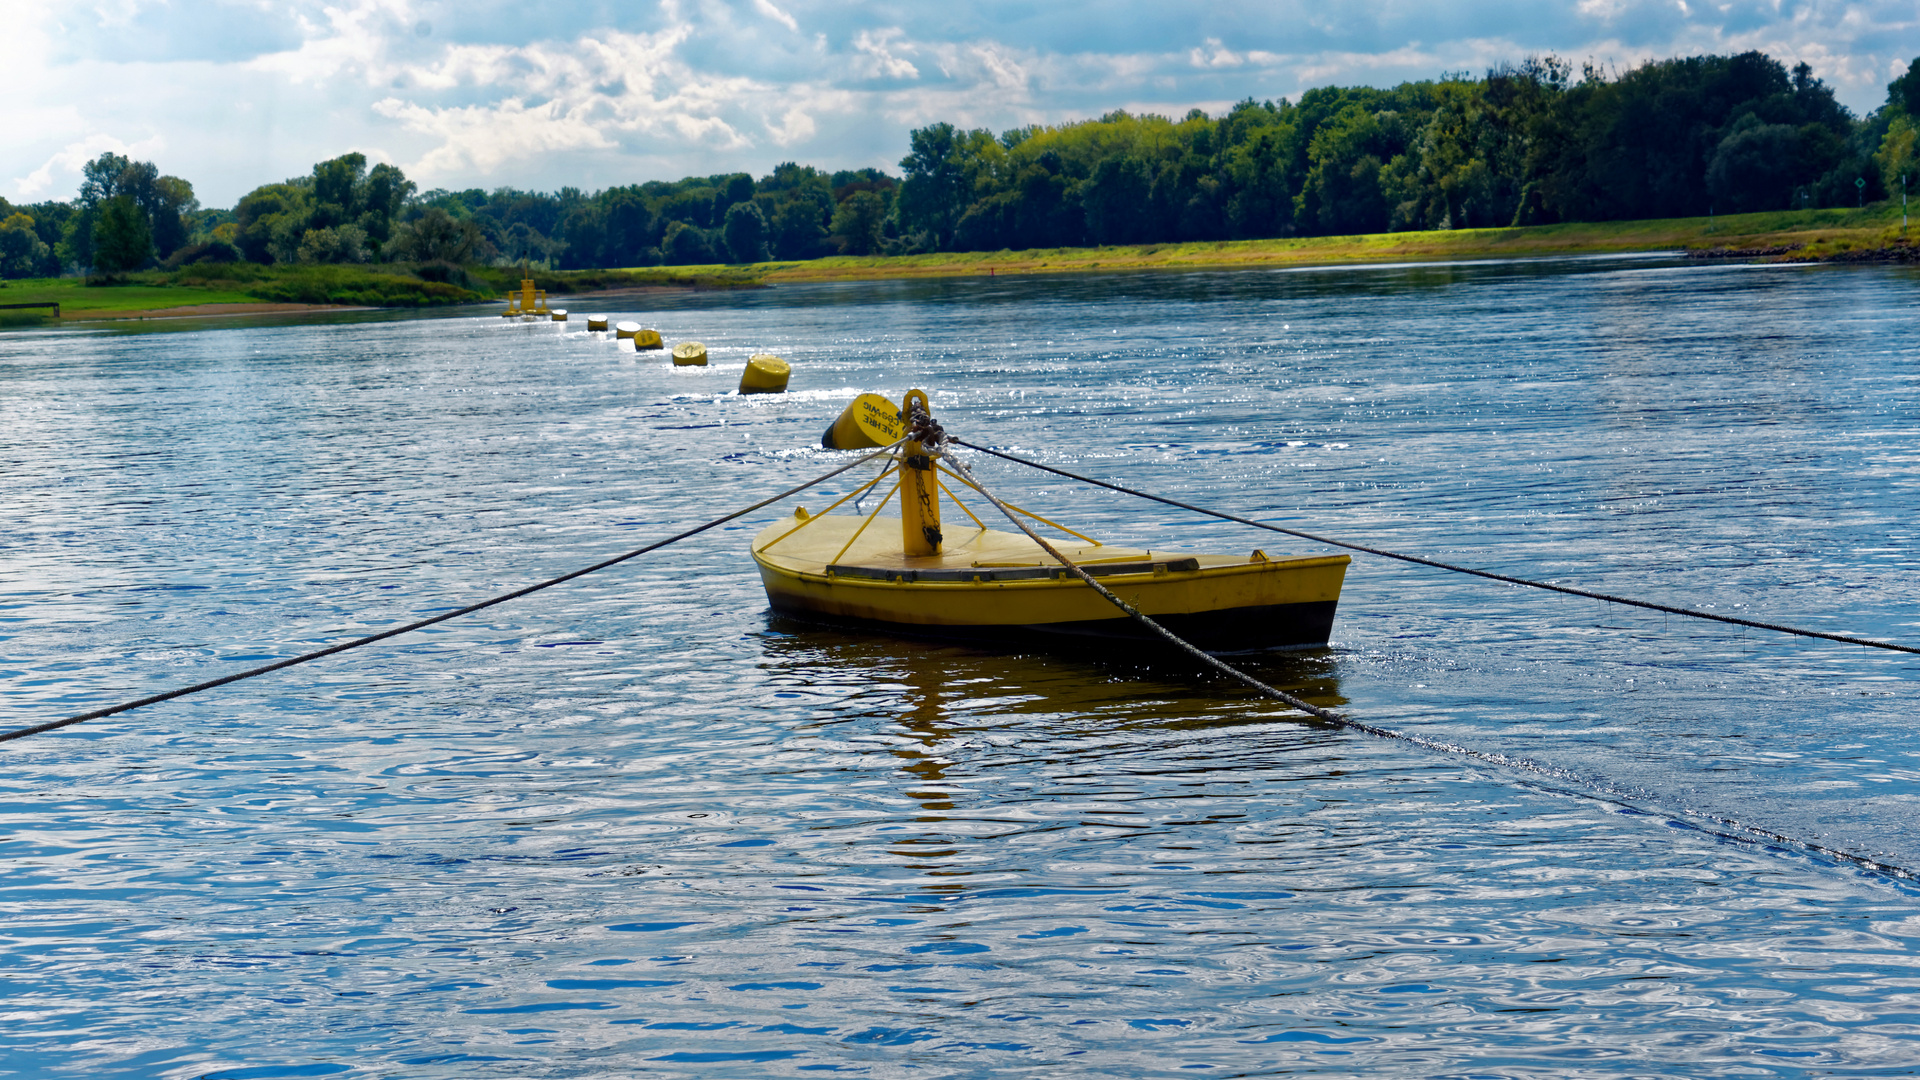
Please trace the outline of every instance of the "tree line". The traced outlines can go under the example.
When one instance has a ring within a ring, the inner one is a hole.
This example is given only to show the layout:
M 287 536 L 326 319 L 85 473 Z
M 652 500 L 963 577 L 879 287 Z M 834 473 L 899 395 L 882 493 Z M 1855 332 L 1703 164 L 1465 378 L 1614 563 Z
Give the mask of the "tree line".
M 896 254 L 1239 239 L 1694 216 L 1776 209 L 1863 205 L 1920 183 L 1920 58 L 1888 86 L 1887 103 L 1864 118 L 1852 115 L 1805 63 L 1790 69 L 1762 53 L 1657 60 L 1618 74 L 1549 57 L 1390 88 L 1321 87 L 1291 101 L 1243 101 L 1217 118 L 1195 108 L 1180 119 L 1115 111 L 1098 119 L 993 132 L 938 123 L 912 131 L 898 178 L 874 169 L 829 172 L 788 161 L 758 180 L 745 173 L 655 181 L 597 191 L 421 190 L 396 167 L 353 153 L 315 164 L 310 174 L 253 189 L 229 210 L 200 208 L 190 183 L 113 153 L 87 164 L 77 199 L 15 207 L 0 198 L 0 276 L 29 277 L 79 272 L 110 276 L 148 267 L 224 261 L 276 264 L 399 262 L 442 268 L 527 262 L 550 270 L 810 259 L 830 254 Z
M 1888 103 L 1866 118 L 1853 117 L 1804 63 L 1789 71 L 1769 56 L 1751 53 L 1655 61 L 1615 76 L 1548 57 L 1496 69 L 1477 80 L 1461 74 L 1384 89 L 1327 87 L 1306 91 L 1297 103 L 1243 101 L 1219 119 L 1195 109 L 1180 120 L 1115 112 L 1087 122 L 993 132 L 936 124 L 912 132 L 899 200 L 901 229 L 929 249 L 975 250 L 1237 239 L 1657 218 L 1862 204 L 1896 194 L 1915 176 L 1914 118 L 1920 115 L 1920 58 L 1890 86 Z

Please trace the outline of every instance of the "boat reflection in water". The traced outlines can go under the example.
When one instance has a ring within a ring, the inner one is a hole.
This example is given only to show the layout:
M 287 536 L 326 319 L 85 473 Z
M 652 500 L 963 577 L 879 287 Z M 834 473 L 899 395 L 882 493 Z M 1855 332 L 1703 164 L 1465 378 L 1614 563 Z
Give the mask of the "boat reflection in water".
M 1168 647 L 1158 656 L 1144 646 L 1128 650 L 1097 649 L 995 652 L 963 644 L 881 638 L 770 613 L 763 648 L 768 669 L 779 680 L 836 702 L 835 719 L 873 718 L 893 721 L 887 733 L 898 737 L 890 747 L 912 784 L 904 793 L 933 813 L 955 809 L 948 777 L 955 748 L 1000 747 L 1030 763 L 1081 759 L 1117 741 L 1176 744 L 1210 730 L 1245 725 L 1298 724 L 1300 734 L 1316 740 L 1330 736 L 1335 728 L 1213 676 Z M 1334 652 L 1324 649 L 1242 656 L 1235 662 L 1250 674 L 1324 708 L 1338 709 L 1348 702 L 1340 692 Z

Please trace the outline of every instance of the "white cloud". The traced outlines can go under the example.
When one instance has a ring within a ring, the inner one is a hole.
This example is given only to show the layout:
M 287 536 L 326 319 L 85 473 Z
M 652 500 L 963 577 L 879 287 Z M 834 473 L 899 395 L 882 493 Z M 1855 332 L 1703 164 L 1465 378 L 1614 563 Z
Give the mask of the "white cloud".
M 939 7 L 830 3 L 819 0 L 665 0 L 543 9 L 530 24 L 525 4 L 442 0 L 100 0 L 77 10 L 22 2 L 0 39 L 0 63 L 18 88 L 0 150 L 0 174 L 26 194 L 49 194 L 76 178 L 78 164 L 103 149 L 169 153 L 161 168 L 192 180 L 209 205 L 225 205 L 257 184 L 300 173 L 351 146 L 381 146 L 426 184 L 589 187 L 735 170 L 763 172 L 785 157 L 830 167 L 897 162 L 909 128 L 937 120 L 993 128 L 1085 118 L 1123 107 L 1183 115 L 1189 107 L 1295 95 L 1315 85 L 1385 85 L 1547 53 L 1626 66 L 1650 58 L 1761 49 L 1788 64 L 1805 59 L 1859 112 L 1874 108 L 1920 46 L 1920 14 L 1911 0 L 1752 0 L 1721 11 L 1716 0 L 1595 0 L 1492 4 L 1484 0 L 1358 0 L 1333 7 L 1317 0 L 1217 6 L 1201 24 L 1148 0 L 1032 5 L 1011 22 L 1002 6 L 955 0 Z M 165 37 L 172 52 L 94 48 L 103 18 L 128 42 Z M 107 136 L 152 135 L 130 147 Z
M 544 153 L 581 149 L 610 148 L 615 144 L 578 116 L 565 114 L 552 102 L 531 109 L 515 98 L 493 105 L 431 110 L 393 97 L 375 103 L 376 112 L 401 122 L 407 129 L 433 137 L 439 144 L 406 169 L 427 182 L 477 173 L 489 176 L 506 163 L 533 158 Z
M 1207 38 L 1202 45 L 1189 51 L 1189 61 L 1194 68 L 1224 68 L 1237 67 L 1246 62 L 1245 58 L 1225 48 L 1220 38 Z
M 895 55 L 896 50 L 913 52 L 912 44 L 904 42 L 905 32 L 897 27 L 873 31 L 861 30 L 854 40 L 854 48 L 861 55 L 856 58 L 855 70 L 867 78 L 916 79 L 920 76 L 917 67 L 903 57 Z
M 24 199 L 36 198 L 51 189 L 56 175 L 63 179 L 78 179 L 83 165 L 110 151 L 133 159 L 150 157 L 166 147 L 164 136 L 156 135 L 132 144 L 103 133 L 96 133 L 66 146 L 46 160 L 40 167 L 14 181 L 17 194 Z
M 943 72 L 950 77 L 961 78 L 1004 91 L 1025 91 L 1031 80 L 1032 63 L 1022 59 L 1021 52 L 996 42 L 987 41 L 971 43 L 956 50 L 943 50 L 941 65 Z
M 797 107 L 788 111 L 782 116 L 779 125 L 768 123 L 767 128 L 776 145 L 784 147 L 804 142 L 814 136 L 818 128 L 812 117 Z
M 350 5 L 324 7 L 325 27 L 314 22 L 302 13 L 296 15 L 304 40 L 298 49 L 264 55 L 247 63 L 254 70 L 278 73 L 296 84 L 321 84 L 339 75 L 356 71 L 369 82 L 383 81 L 389 66 L 386 57 L 397 31 L 417 24 L 409 0 L 356 0 Z
M 792 104 L 790 89 L 750 79 L 707 73 L 685 62 L 674 52 L 693 32 L 684 24 L 653 35 L 604 31 L 567 43 L 538 43 L 526 46 L 462 46 L 449 49 L 435 64 L 396 67 L 395 82 L 435 91 L 484 91 L 502 96 L 487 104 L 430 106 L 392 95 L 376 104 L 375 110 L 438 144 L 406 167 L 427 182 L 477 172 L 487 175 L 536 154 L 565 150 L 617 149 L 637 141 L 693 144 L 723 151 L 754 145 L 740 130 L 742 120 L 752 120 L 782 146 L 807 140 L 817 129 L 812 117 Z
M 782 24 L 791 32 L 799 33 L 799 26 L 797 20 L 791 15 L 768 0 L 754 0 L 754 6 L 760 13 Z
M 142 0 L 118 0 L 118 2 L 99 2 L 91 5 L 97 26 L 105 27 L 117 27 L 130 25 L 139 14 L 141 9 L 150 5 Z
M 1629 6 L 1627 0 L 1577 0 L 1576 9 L 1580 15 L 1605 21 L 1613 20 L 1626 12 Z

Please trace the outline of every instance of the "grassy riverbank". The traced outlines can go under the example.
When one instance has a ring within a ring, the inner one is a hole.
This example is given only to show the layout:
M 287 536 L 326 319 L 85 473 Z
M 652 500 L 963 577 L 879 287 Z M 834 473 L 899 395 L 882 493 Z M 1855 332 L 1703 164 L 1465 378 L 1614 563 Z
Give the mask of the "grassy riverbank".
M 1829 209 L 1663 220 L 1566 224 L 1502 229 L 1473 229 L 1120 247 L 931 254 L 894 257 L 833 257 L 803 262 L 769 262 L 750 268 L 768 283 L 1126 270 L 1278 267 L 1407 261 L 1579 255 L 1677 250 L 1741 250 L 1796 249 L 1770 258 L 1829 258 L 1890 246 L 1899 240 L 1900 207 L 1881 205 L 1859 210 Z
M 1750 257 L 1786 260 L 1848 260 L 1891 251 L 1913 251 L 1901 233 L 1901 207 L 1883 204 L 1861 210 L 1827 209 L 1702 218 L 1118 247 L 828 258 L 799 262 L 568 271 L 531 271 L 534 283 L 554 297 L 665 288 L 739 288 L 788 282 L 919 278 L 1128 270 L 1250 268 L 1716 249 Z M 521 280 L 517 267 L 265 266 L 241 263 L 192 266 L 130 275 L 123 283 L 101 286 L 71 278 L 10 281 L 0 288 L 0 304 L 58 302 L 62 321 L 147 317 L 335 306 L 411 307 L 495 301 Z M 0 309 L 0 327 L 47 322 L 48 312 Z
M 480 268 L 334 265 L 276 266 L 239 263 L 193 265 L 176 270 L 135 273 L 113 284 L 89 284 L 78 278 L 10 280 L 0 287 L 0 304 L 58 303 L 61 322 L 314 309 L 330 307 L 419 307 L 493 302 L 520 283 L 518 268 Z M 654 288 L 732 288 L 759 285 L 759 276 L 749 267 L 673 267 L 532 273 L 537 286 L 554 295 Z M 0 309 L 0 327 L 43 325 L 53 321 L 50 309 Z

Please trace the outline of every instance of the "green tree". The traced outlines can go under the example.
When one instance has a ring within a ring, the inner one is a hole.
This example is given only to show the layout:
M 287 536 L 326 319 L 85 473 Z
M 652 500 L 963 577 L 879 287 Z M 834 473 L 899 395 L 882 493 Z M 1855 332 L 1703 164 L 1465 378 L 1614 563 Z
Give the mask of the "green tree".
M 904 228 L 931 232 L 939 249 L 951 248 L 955 227 L 975 196 L 975 187 L 983 156 L 1003 156 L 1004 148 L 984 129 L 963 131 L 943 122 L 909 132 L 910 153 L 899 162 L 904 172 L 899 198 L 899 217 Z M 841 234 L 836 223 L 835 237 Z
M 77 213 L 73 219 L 63 223 L 62 237 L 58 246 L 61 260 L 86 269 L 94 265 L 93 240 L 95 218 L 102 203 L 117 194 L 116 180 L 132 163 L 127 157 L 108 152 L 82 166 L 82 182 L 77 200 Z
M 131 195 L 119 195 L 105 200 L 99 205 L 95 218 L 91 241 L 94 269 L 109 275 L 124 273 L 139 268 L 154 255 L 151 224 Z
M 1732 56 L 1699 56 L 1647 63 L 1611 81 L 1593 70 L 1560 101 L 1567 114 L 1562 149 L 1541 189 L 1550 192 L 1547 211 L 1564 220 L 1604 220 L 1705 215 L 1714 205 L 1707 175 L 1725 140 L 1748 129 L 1748 113 L 1762 126 L 1783 125 L 1802 130 L 1809 124 L 1826 128 L 1834 139 L 1800 137 L 1797 175 L 1822 188 L 1842 169 L 1849 194 L 1853 177 L 1871 165 L 1842 145 L 1854 134 L 1855 122 L 1806 64 L 1790 72 L 1776 60 L 1755 51 Z M 1730 155 L 1748 161 L 1756 138 L 1784 144 L 1782 133 L 1746 137 L 1727 148 Z M 1833 150 L 1840 157 L 1823 161 L 1809 151 Z M 1733 177 L 1723 176 L 1723 184 L 1738 184 Z
M 670 265 L 702 265 L 720 261 L 714 247 L 713 238 L 709 231 L 683 221 L 672 221 L 666 228 L 660 246 L 660 254 L 662 261 Z
M 1920 57 L 1916 57 L 1910 64 L 1908 69 L 1905 73 L 1888 84 L 1889 99 L 1888 104 L 1905 112 L 1909 117 L 1920 118 Z
M 1087 221 L 1087 237 L 1095 245 L 1126 244 L 1143 240 L 1148 224 L 1146 215 L 1152 183 L 1145 162 L 1130 155 L 1102 159 L 1083 187 L 1081 197 Z
M 788 160 L 776 166 L 772 173 L 758 181 L 755 186 L 756 192 L 764 194 L 786 192 L 804 189 L 829 190 L 828 175 L 811 166 L 802 166 Z
M 742 201 L 733 204 L 726 212 L 723 234 L 725 245 L 734 263 L 750 263 L 762 261 L 767 257 L 768 222 L 759 206 L 751 201 Z
M 390 259 L 418 262 L 440 262 L 463 264 L 471 262 L 482 239 L 480 229 L 471 220 L 455 218 L 441 207 L 429 207 L 418 218 L 395 227 L 386 251 Z
M 1724 214 L 1789 208 L 1797 184 L 1817 178 L 1800 174 L 1801 140 L 1799 129 L 1785 124 L 1763 124 L 1751 111 L 1743 116 L 1719 143 L 1706 171 L 1706 186 L 1713 199 L 1713 208 Z
M 840 203 L 833 216 L 831 235 L 842 253 L 852 255 L 866 255 L 880 250 L 886 214 L 886 204 L 879 195 L 871 191 L 857 191 Z
M 1920 132 L 1920 126 L 1913 115 L 1903 114 L 1893 117 L 1874 161 L 1880 172 L 1883 187 L 1889 195 L 1920 190 Z
M 558 235 L 565 245 L 560 254 L 562 268 L 576 269 L 608 265 L 602 259 L 606 236 L 606 218 L 604 210 L 597 202 L 583 201 L 569 208 L 558 228 Z
M 344 224 L 316 229 L 309 229 L 304 232 L 296 250 L 296 261 L 305 264 L 343 263 L 363 263 L 370 260 L 366 233 L 356 225 Z
M 781 204 L 771 223 L 772 245 L 775 256 L 781 259 L 810 259 L 822 253 L 828 233 L 824 224 L 828 216 L 826 207 L 831 205 L 831 196 L 822 192 L 809 190 Z
M 1382 175 L 1382 189 L 1390 208 L 1389 229 L 1458 228 L 1507 224 L 1514 216 L 1518 185 L 1497 171 L 1502 164 L 1510 169 L 1516 162 L 1500 160 L 1504 132 L 1486 98 L 1485 84 L 1454 80 L 1431 86 L 1435 105 L 1404 152 L 1390 158 Z
M 393 225 L 418 188 L 397 166 L 382 163 L 373 166 L 367 175 L 358 204 L 361 208 L 361 215 L 358 222 L 373 242 L 384 245 L 390 237 Z
M 312 171 L 312 208 L 307 227 L 315 229 L 335 226 L 356 221 L 363 207 L 366 191 L 366 160 L 365 155 L 355 152 L 315 164 Z
M 732 207 L 752 199 L 755 192 L 755 185 L 751 176 L 745 173 L 736 173 L 724 178 L 714 195 L 709 220 L 724 227 L 726 216 Z
M 1296 129 L 1286 125 L 1262 126 L 1251 134 L 1251 138 L 1231 147 L 1226 153 L 1222 170 L 1231 192 L 1227 199 L 1226 218 L 1232 234 L 1239 237 L 1261 237 L 1283 235 L 1292 232 L 1294 189 L 1287 150 L 1296 137 Z
M 1888 84 L 1888 101 L 1880 113 L 1888 125 L 1872 158 L 1886 195 L 1903 194 L 1920 187 L 1920 120 L 1920 58 L 1915 58 L 1905 73 Z
M 48 258 L 48 245 L 36 234 L 34 217 L 18 211 L 8 214 L 0 223 L 0 278 L 24 278 L 41 276 Z
M 604 260 L 600 265 L 620 267 L 643 265 L 658 260 L 648 252 L 661 243 L 664 226 L 642 196 L 630 189 L 611 192 L 603 199 L 605 236 L 603 244 Z M 712 259 L 698 259 L 704 262 Z
M 1404 140 L 1398 136 L 1397 114 L 1371 112 L 1363 105 L 1354 101 L 1312 135 L 1309 151 L 1309 169 L 1301 192 L 1295 199 L 1297 221 L 1306 223 L 1316 231 L 1339 234 L 1385 232 L 1391 219 L 1381 176 L 1385 164 L 1404 149 Z
M 668 220 L 675 220 L 703 228 L 710 227 L 717 222 L 713 215 L 714 207 L 720 193 L 707 185 L 674 192 L 659 204 L 659 215 Z
M 234 208 L 234 222 L 238 230 L 234 241 L 249 261 L 267 264 L 275 261 L 275 237 L 282 237 L 281 250 L 286 236 L 297 238 L 305 232 L 310 215 L 311 194 L 307 184 L 290 182 L 262 186 L 242 197 Z
M 78 212 L 74 203 L 50 200 L 20 208 L 32 221 L 32 230 L 45 249 L 38 269 L 29 276 L 50 277 L 60 275 L 64 269 L 64 260 L 60 253 L 67 231 Z
M 188 221 L 200 208 L 191 183 L 175 176 L 159 176 L 152 182 L 150 204 L 147 209 L 152 226 L 156 253 L 163 259 L 188 242 L 191 234 Z
M 63 232 L 61 257 L 81 267 L 94 265 L 92 243 L 96 216 L 102 203 L 117 196 L 128 196 L 148 219 L 150 235 L 159 255 L 164 257 L 186 242 L 190 235 L 185 219 L 199 209 L 190 183 L 177 177 L 163 176 L 152 162 L 137 162 L 118 154 L 106 153 L 83 166 L 83 180 L 77 202 L 79 221 Z
M 500 245 L 503 256 L 511 261 L 548 267 L 552 266 L 558 253 L 565 247 L 565 243 L 545 236 L 525 221 L 514 221 L 506 230 Z

